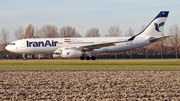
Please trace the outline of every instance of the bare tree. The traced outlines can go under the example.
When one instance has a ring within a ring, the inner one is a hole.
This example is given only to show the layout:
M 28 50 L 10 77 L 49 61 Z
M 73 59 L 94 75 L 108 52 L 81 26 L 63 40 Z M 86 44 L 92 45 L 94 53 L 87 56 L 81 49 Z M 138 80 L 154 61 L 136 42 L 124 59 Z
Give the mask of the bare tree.
M 163 51 L 164 49 L 163 54 L 166 55 L 171 55 L 171 53 L 175 50 L 171 50 L 172 46 L 172 43 L 171 42 L 172 38 L 170 38 L 172 37 L 168 38 L 165 40 L 163 40 Z
M 144 25 L 142 25 L 140 31 L 141 33 L 144 29 L 145 31 L 146 26 Z
M 14 31 L 16 33 L 14 35 L 16 39 L 23 39 L 25 34 L 25 28 L 21 26 L 19 27 L 18 28 L 18 29 Z
M 42 38 L 42 35 L 39 34 L 39 30 L 38 27 L 35 27 L 34 30 L 34 38 Z
M 58 28 L 56 26 L 52 25 L 43 25 L 43 27 L 41 27 L 41 28 L 38 32 L 37 30 L 39 29 L 36 29 L 35 33 L 35 37 L 36 37 L 40 38 L 38 37 L 45 38 L 55 38 L 59 37 Z
M 87 30 L 86 35 L 86 37 L 100 37 L 101 36 L 99 32 L 99 29 L 97 28 L 93 28 L 95 27 L 92 28 Z
M 114 26 L 110 26 L 107 31 L 108 31 L 109 34 L 106 35 L 106 37 L 117 37 L 121 36 L 122 32 L 120 29 L 120 26 L 116 25 L 112 25 Z
M 179 44 L 180 38 L 179 40 L 180 34 L 180 29 L 178 25 L 176 24 L 172 26 L 169 28 L 169 30 L 168 34 L 173 37 L 171 37 L 171 42 L 172 42 L 175 50 L 176 58 L 178 58 L 178 52 Z
M 116 25 L 112 25 L 114 26 L 110 26 L 107 31 L 108 31 L 109 34 L 106 35 L 106 37 L 117 37 L 121 36 L 122 32 L 120 29 L 120 26 Z M 117 54 L 118 56 L 117 52 L 113 53 L 115 54 L 115 59 L 117 59 Z
M 9 33 L 4 27 L 1 31 L 0 38 L 0 42 L 3 46 L 3 48 L 4 50 L 7 44 L 8 46 L 9 41 L 8 43 L 9 37 Z M 7 55 L 7 51 L 5 49 L 5 57 Z
M 0 42 L 2 43 L 4 47 L 8 44 L 9 37 L 9 33 L 4 27 L 1 31 L 0 38 Z
M 132 27 L 129 27 L 127 31 L 125 32 L 125 36 L 133 36 L 134 34 L 134 29 L 133 31 Z
M 81 36 L 77 30 L 76 32 L 76 29 L 70 26 L 66 26 L 62 27 L 59 31 L 60 33 L 60 37 L 64 38 L 67 37 L 81 37 Z
M 34 26 L 31 24 L 29 25 L 28 26 L 26 29 L 24 38 L 33 38 L 34 36 Z

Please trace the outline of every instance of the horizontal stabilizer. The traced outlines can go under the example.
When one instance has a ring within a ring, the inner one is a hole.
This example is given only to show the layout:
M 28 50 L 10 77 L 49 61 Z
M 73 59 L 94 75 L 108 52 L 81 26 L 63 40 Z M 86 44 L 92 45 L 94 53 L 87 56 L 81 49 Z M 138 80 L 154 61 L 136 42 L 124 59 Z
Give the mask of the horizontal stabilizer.
M 172 37 L 170 36 L 164 36 L 159 38 L 151 37 L 149 38 L 149 42 L 153 43 L 154 42 L 164 40 L 169 37 Z

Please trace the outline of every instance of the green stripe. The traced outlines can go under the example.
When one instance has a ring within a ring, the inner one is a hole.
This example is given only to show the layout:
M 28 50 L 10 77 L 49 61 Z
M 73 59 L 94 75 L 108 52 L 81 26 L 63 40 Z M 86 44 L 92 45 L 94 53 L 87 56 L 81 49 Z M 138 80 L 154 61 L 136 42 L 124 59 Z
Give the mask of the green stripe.
M 66 40 L 72 40 L 70 39 L 63 39 Z

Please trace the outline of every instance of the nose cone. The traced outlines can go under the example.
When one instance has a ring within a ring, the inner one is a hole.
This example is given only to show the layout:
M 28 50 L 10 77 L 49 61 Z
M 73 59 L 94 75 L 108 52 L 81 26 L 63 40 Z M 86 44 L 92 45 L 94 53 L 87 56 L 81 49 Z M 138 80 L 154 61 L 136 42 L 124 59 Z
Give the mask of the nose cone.
M 13 47 L 14 46 L 8 45 L 4 48 L 7 50 L 11 52 L 14 52 L 15 50 L 15 48 Z
M 4 48 L 9 51 L 9 47 L 11 46 L 8 45 Z

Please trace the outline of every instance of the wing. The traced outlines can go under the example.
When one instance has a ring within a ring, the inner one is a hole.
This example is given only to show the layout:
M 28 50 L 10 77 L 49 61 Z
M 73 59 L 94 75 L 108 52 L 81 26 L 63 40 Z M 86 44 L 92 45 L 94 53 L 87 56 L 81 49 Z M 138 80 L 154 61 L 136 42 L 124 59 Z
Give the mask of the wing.
M 164 22 L 163 22 L 159 24 L 159 28 L 160 27 L 164 25 Z
M 98 49 L 102 47 L 114 46 L 115 43 L 121 43 L 131 41 L 133 40 L 128 40 L 126 41 L 121 41 L 113 42 L 103 43 L 95 44 L 83 45 L 72 47 L 63 47 L 59 48 L 53 52 L 56 53 L 61 53 L 61 50 L 66 49 L 73 49 L 82 51 L 86 51 L 96 49 Z
M 128 39 L 127 41 L 123 41 L 111 42 L 104 43 L 94 44 L 81 46 L 71 47 L 74 49 L 84 51 L 96 49 L 98 49 L 102 47 L 105 47 L 114 46 L 116 42 L 117 43 L 128 42 Z
M 134 36 L 128 39 L 129 40 L 121 41 L 112 42 L 100 43 L 96 44 L 82 45 L 71 47 L 65 47 L 59 48 L 53 52 L 55 53 L 59 53 L 62 51 L 60 50 L 67 49 L 74 49 L 82 51 L 86 51 L 96 49 L 100 49 L 98 48 L 105 47 L 114 46 L 116 42 L 117 43 L 120 43 L 133 41 L 134 40 L 136 36 Z

